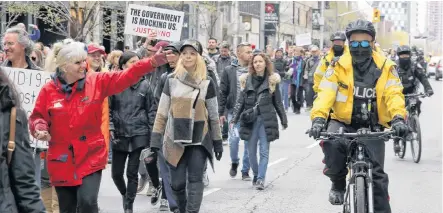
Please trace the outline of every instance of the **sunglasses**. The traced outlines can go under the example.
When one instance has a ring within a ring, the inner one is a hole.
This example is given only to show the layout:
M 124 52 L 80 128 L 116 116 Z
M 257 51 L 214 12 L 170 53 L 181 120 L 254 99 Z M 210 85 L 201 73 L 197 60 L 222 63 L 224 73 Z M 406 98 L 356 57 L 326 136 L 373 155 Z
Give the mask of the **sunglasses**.
M 370 41 L 364 40 L 362 41 L 350 41 L 350 46 L 354 48 L 361 46 L 361 47 L 366 48 L 370 46 Z
M 33 61 L 36 61 L 38 59 L 35 57 L 31 57 L 32 62 Z

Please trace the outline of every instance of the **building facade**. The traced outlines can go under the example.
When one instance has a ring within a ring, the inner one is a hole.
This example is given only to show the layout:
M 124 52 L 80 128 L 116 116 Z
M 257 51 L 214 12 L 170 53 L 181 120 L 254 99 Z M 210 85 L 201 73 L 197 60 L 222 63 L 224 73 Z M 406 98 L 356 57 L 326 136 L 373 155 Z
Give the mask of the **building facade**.
M 409 32 L 411 31 L 411 27 L 415 28 L 415 26 L 411 26 L 411 24 L 415 24 L 417 19 L 415 14 L 418 7 L 417 2 L 395 1 L 373 1 L 373 7 L 377 7 L 384 16 L 386 21 L 392 22 L 393 24 L 391 31 L 402 31 Z
M 443 53 L 443 2 L 441 1 L 428 1 L 427 4 L 427 22 L 428 46 L 432 51 L 437 52 L 441 54 Z

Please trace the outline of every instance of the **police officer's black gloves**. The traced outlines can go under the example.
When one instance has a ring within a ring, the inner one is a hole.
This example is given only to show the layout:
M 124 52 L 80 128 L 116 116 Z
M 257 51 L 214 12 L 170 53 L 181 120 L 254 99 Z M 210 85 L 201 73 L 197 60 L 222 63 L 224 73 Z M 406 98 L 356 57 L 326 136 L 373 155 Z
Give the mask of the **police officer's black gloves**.
M 404 120 L 401 116 L 398 115 L 394 117 L 394 118 L 391 122 L 391 126 L 392 130 L 394 130 L 396 135 L 400 137 L 404 137 L 408 134 L 409 130 L 409 128 L 406 124 Z
M 316 139 L 320 137 L 320 134 L 326 122 L 326 119 L 318 117 L 319 118 L 314 118 L 312 122 L 312 126 L 310 131 L 309 133 L 309 137 L 314 137 L 312 138 Z
M 432 89 L 428 89 L 426 92 L 426 95 L 429 97 L 431 97 L 434 93 Z

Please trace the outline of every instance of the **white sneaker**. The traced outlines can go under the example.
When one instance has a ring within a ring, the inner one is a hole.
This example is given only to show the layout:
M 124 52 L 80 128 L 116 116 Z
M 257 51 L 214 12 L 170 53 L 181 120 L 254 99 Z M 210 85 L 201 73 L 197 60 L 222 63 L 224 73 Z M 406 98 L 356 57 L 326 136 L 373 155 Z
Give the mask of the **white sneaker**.
M 161 199 L 160 201 L 160 205 L 159 210 L 162 211 L 169 211 L 169 205 L 167 200 L 165 199 Z
M 155 192 L 156 190 L 152 183 L 149 183 L 149 185 L 146 195 L 148 196 L 152 196 Z

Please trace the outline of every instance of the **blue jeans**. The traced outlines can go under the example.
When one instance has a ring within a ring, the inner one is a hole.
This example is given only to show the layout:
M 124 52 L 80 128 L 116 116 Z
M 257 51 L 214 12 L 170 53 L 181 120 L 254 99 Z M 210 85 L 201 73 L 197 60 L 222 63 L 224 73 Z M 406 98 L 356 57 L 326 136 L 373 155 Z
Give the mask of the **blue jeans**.
M 254 124 L 250 139 L 248 143 L 249 154 L 250 152 L 249 158 L 252 169 L 254 176 L 257 176 L 257 180 L 265 180 L 268 164 L 269 158 L 269 154 L 270 142 L 267 141 L 267 135 L 265 131 L 263 118 L 259 115 Z M 257 156 L 257 152 L 258 144 L 260 147 L 259 152 L 260 158 L 258 163 Z
M 235 137 L 232 134 L 233 130 L 231 130 L 230 129 L 228 138 L 230 150 L 230 155 L 232 163 L 240 164 L 239 163 L 239 158 L 238 154 L 239 150 L 239 144 L 240 138 L 239 136 Z M 244 173 L 248 173 L 250 168 L 248 151 L 247 146 L 248 148 L 248 141 L 244 141 L 245 143 L 244 149 L 243 158 L 242 160 L 243 164 L 241 172 Z M 229 124 L 232 119 L 233 115 L 233 111 L 229 111 L 228 114 L 228 122 Z M 238 123 L 234 125 L 234 129 L 235 128 L 239 129 L 239 123 Z
M 283 80 L 280 85 L 280 90 L 285 109 L 286 111 L 289 107 L 289 88 L 290 82 L 286 80 Z

